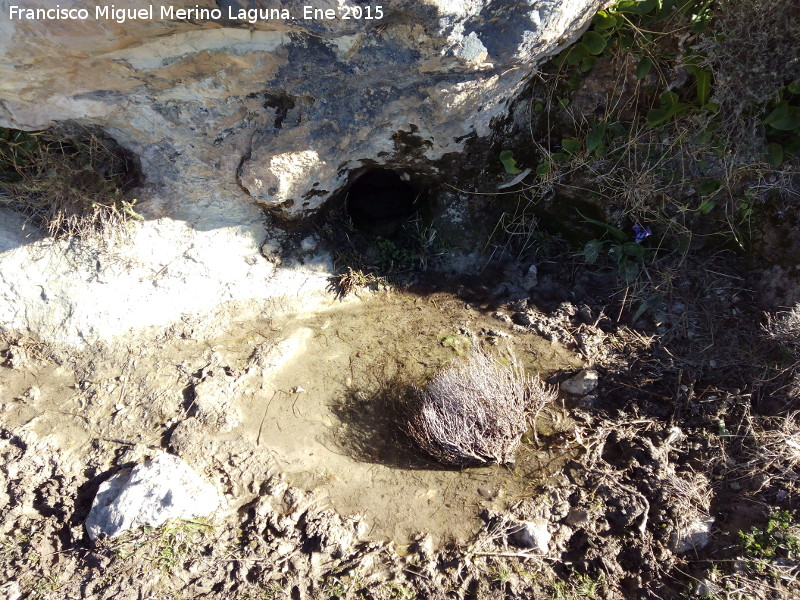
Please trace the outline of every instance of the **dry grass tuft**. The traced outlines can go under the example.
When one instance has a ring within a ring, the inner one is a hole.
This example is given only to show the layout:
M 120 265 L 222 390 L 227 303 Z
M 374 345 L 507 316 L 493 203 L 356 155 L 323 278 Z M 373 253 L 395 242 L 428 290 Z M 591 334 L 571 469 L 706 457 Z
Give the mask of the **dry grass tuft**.
M 471 466 L 490 463 L 508 464 L 514 462 L 514 456 L 529 425 L 528 417 L 556 398 L 555 391 L 541 382 L 538 376 L 529 377 L 513 357 L 508 367 L 475 346 L 467 361 L 455 364 L 437 374 L 427 386 L 415 389 L 407 425 L 407 433 L 416 446 L 443 464 L 458 466 Z
M 328 286 L 328 290 L 335 292 L 336 298 L 341 299 L 360 289 L 374 286 L 387 285 L 386 279 L 360 269 L 356 270 L 348 266 L 347 271 L 331 277 Z
M 779 342 L 787 345 L 794 350 L 800 350 L 800 304 L 795 306 L 790 310 L 775 317 L 770 316 L 767 328 L 769 336 Z
M 775 316 L 768 315 L 768 323 L 766 327 L 767 335 L 774 340 L 783 345 L 795 363 L 789 367 L 789 372 L 794 375 L 789 387 L 789 395 L 800 399 L 800 303 L 788 311 Z
M 727 0 L 719 3 L 713 19 L 715 35 L 702 37 L 699 43 L 699 49 L 711 58 L 707 61 L 714 71 L 714 98 L 724 111 L 735 115 L 747 111 L 750 106 L 766 103 L 772 99 L 777 89 L 800 77 L 800 47 L 797 43 L 800 32 L 800 5 L 782 0 Z
M 754 478 L 759 483 L 759 489 L 776 485 L 782 490 L 789 493 L 800 491 L 800 412 L 796 411 L 783 417 L 755 419 L 751 417 L 747 420 L 749 438 L 752 442 L 743 447 L 743 460 L 740 465 L 742 472 Z
M 90 133 L 79 139 L 66 140 L 47 133 L 30 134 L 8 130 L 0 130 L 0 203 L 26 216 L 30 223 L 55 237 L 68 238 L 84 238 L 97 233 L 120 233 L 127 222 L 141 218 L 133 209 L 135 202 L 123 199 L 123 191 L 134 183 L 136 168 L 122 150 Z

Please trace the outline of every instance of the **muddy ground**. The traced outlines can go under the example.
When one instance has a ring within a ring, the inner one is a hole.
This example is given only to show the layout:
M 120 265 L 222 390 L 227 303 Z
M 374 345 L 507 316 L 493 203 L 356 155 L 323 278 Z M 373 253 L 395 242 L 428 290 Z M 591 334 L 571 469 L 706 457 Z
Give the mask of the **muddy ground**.
M 249 285 L 286 263 L 325 254 L 319 265 L 335 264 L 329 297 L 292 314 L 275 316 L 274 303 L 230 302 L 209 315 L 189 314 L 178 323 L 78 349 L 45 343 L 13 330 L 0 333 L 0 599 L 226 599 L 653 599 L 774 600 L 800 598 L 800 331 L 798 244 L 800 169 L 793 144 L 800 142 L 797 18 L 786 2 L 690 2 L 664 22 L 657 1 L 596 20 L 581 42 L 541 69 L 497 130 L 492 149 L 452 158 L 475 166 L 460 181 L 440 181 L 422 208 L 409 198 L 410 221 L 375 222 L 370 232 L 354 221 L 346 191 L 313 221 L 288 231 L 276 226 L 253 262 Z M 558 398 L 533 416 L 514 465 L 446 469 L 420 454 L 402 431 L 398 405 L 410 390 L 466 354 L 474 343 L 559 387 Z M 101 483 L 162 451 L 178 455 L 221 493 L 224 505 L 213 515 L 92 543 L 83 526 Z M 568 392 L 570 380 L 586 368 L 598 373 L 598 387 L 582 395 Z M 519 169 L 500 164 L 501 151 L 512 152 Z M 711 4 L 717 12 L 707 35 L 701 29 Z M 530 527 L 539 533 L 535 544 L 520 535 Z
M 537 286 L 526 292 L 520 286 L 530 265 L 511 262 L 478 279 L 433 274 L 406 288 L 373 284 L 341 300 L 332 292 L 327 308 L 298 317 L 267 318 L 231 307 L 205 319 L 202 327 L 191 319 L 150 339 L 74 350 L 47 345 L 6 332 L 3 338 L 2 397 L 2 576 L 8 598 L 485 598 L 518 597 L 675 598 L 709 588 L 708 563 L 737 558 L 737 532 L 767 519 L 770 507 L 794 507 L 796 487 L 740 469 L 731 431 L 746 421 L 785 413 L 791 402 L 772 382 L 752 381 L 749 358 L 774 351 L 760 329 L 764 317 L 751 275 L 735 257 L 722 257 L 692 266 L 661 313 L 631 322 L 614 275 L 590 270 L 568 257 L 540 264 Z M 478 342 L 499 355 L 513 352 L 526 368 L 558 384 L 588 365 L 600 373 L 600 388 L 583 398 L 565 394 L 538 415 L 514 466 L 444 470 L 416 452 L 396 427 L 392 412 L 400 385 L 420 384 Z M 99 485 L 115 473 L 162 451 L 178 454 L 223 494 L 225 507 L 209 520 L 170 523 L 167 527 L 92 544 L 82 526 Z M 514 531 L 524 522 L 545 522 L 551 539 L 543 556 L 514 543 Z M 793 578 L 762 576 L 764 598 L 798 592 Z M 781 375 L 774 367 L 762 363 L 763 377 Z

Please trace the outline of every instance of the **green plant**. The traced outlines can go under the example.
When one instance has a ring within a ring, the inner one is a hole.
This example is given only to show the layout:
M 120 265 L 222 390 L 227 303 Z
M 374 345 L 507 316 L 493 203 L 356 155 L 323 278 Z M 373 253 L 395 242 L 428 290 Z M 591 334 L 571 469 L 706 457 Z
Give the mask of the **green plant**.
M 410 600 L 416 597 L 415 589 L 411 585 L 393 581 L 388 584 L 391 600 Z
M 591 265 L 596 263 L 603 249 L 608 246 L 608 255 L 612 263 L 616 264 L 620 277 L 627 282 L 635 281 L 639 273 L 639 266 L 645 256 L 646 250 L 640 243 L 651 234 L 650 228 L 643 228 L 637 224 L 634 228 L 636 236 L 633 241 L 619 228 L 604 222 L 586 217 L 582 215 L 585 221 L 602 227 L 613 237 L 610 242 L 597 239 L 593 239 L 586 243 L 583 251 L 586 262 Z
M 767 129 L 766 133 L 767 143 L 766 161 L 772 166 L 777 168 L 782 164 L 786 155 L 796 154 L 800 152 L 800 80 L 796 80 L 778 91 L 776 99 L 768 107 L 765 115 L 762 120 Z
M 62 582 L 60 574 L 54 571 L 49 571 L 44 577 L 37 579 L 33 586 L 31 594 L 32 598 L 44 600 L 51 597 L 58 592 L 62 584 Z
M 741 548 L 747 557 L 758 559 L 769 560 L 777 558 L 793 560 L 800 560 L 800 531 L 790 512 L 785 510 L 775 510 L 771 514 L 764 528 L 751 527 L 749 531 L 740 531 L 738 535 Z
M 200 520 L 187 520 L 177 519 L 168 522 L 157 528 L 145 527 L 139 530 L 128 532 L 118 539 L 111 543 L 109 548 L 117 559 L 126 560 L 136 557 L 140 557 L 150 562 L 164 572 L 169 572 L 189 557 L 212 526 Z
M 602 574 L 596 578 L 593 578 L 588 574 L 572 571 L 567 581 L 554 580 L 550 585 L 551 593 L 551 600 L 567 600 L 594 599 L 598 600 L 604 596 L 601 595 L 604 579 Z
M 503 586 L 511 581 L 514 573 L 508 565 L 504 563 L 499 563 L 489 569 L 488 574 L 492 582 L 500 586 Z

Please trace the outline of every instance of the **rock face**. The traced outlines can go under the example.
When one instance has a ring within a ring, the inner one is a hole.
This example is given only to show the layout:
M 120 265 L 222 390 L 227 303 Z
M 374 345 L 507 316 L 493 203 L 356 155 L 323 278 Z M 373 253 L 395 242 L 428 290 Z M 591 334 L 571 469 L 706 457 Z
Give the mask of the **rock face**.
M 472 0 L 401 0 L 383 5 L 320 0 L 313 7 L 332 11 L 336 18 L 305 18 L 304 1 L 290 0 L 280 3 L 283 12 L 251 13 L 253 23 L 237 18 L 240 6 L 274 6 L 274 2 L 200 1 L 196 7 L 207 10 L 182 21 L 154 6 L 154 17 L 117 22 L 92 7 L 87 20 L 50 20 L 4 19 L 0 25 L 1 125 L 38 130 L 68 119 L 101 126 L 142 157 L 149 180 L 176 177 L 162 161 L 166 155 L 179 166 L 192 158 L 220 171 L 216 175 L 233 180 L 238 166 L 240 182 L 259 203 L 280 208 L 288 216 L 300 216 L 313 211 L 346 180 L 349 172 L 365 165 L 378 163 L 431 172 L 430 162 L 463 149 L 466 139 L 490 135 L 492 119 L 504 115 L 509 101 L 538 62 L 575 34 L 602 2 L 598 0 L 531 0 L 514 4 Z M 224 157 L 232 137 L 239 141 L 232 163 Z M 125 6 L 144 9 L 151 3 L 139 0 Z M 59 4 L 64 8 L 85 6 L 68 0 Z M 3 12 L 9 15 L 9 2 L 2 2 Z
M 118 261 L 93 256 L 79 284 L 66 284 L 61 273 L 77 262 L 58 258 L 68 249 L 44 247 L 5 212 L 0 216 L 0 274 L 0 321 L 2 325 L 29 329 L 45 338 L 76 343 L 106 338 L 130 328 L 171 322 L 183 313 L 197 312 L 199 299 L 209 311 L 222 301 L 259 297 L 257 281 L 282 277 L 257 252 L 264 239 L 276 235 L 266 229 L 257 204 L 288 220 L 309 216 L 368 167 L 382 166 L 428 182 L 459 179 L 457 155 L 474 141 L 488 138 L 537 63 L 576 37 L 603 0 L 532 0 L 511 3 L 482 0 L 393 0 L 377 12 L 378 3 L 320 0 L 313 7 L 331 11 L 336 18 L 304 18 L 303 1 L 198 0 L 195 12 L 187 16 L 161 15 L 156 3 L 153 18 L 119 18 L 97 11 L 96 4 L 62 0 L 61 9 L 87 8 L 87 20 L 9 18 L 12 2 L 0 1 L 0 126 L 32 130 L 63 124 L 99 128 L 139 158 L 146 185 L 138 191 L 139 209 L 146 220 L 134 243 L 147 245 L 124 250 L 134 269 L 127 272 Z M 126 9 L 145 9 L 150 0 L 125 3 Z M 278 6 L 282 13 L 238 13 Z M 129 278 L 119 290 L 113 286 L 119 278 Z
M 161 454 L 152 460 L 137 466 L 132 470 L 119 473 L 100 486 L 85 524 L 88 535 L 93 541 L 103 535 L 113 538 L 130 529 L 142 526 L 158 527 L 170 519 L 206 516 L 214 512 L 220 504 L 215 488 L 206 483 L 182 460 L 169 454 Z

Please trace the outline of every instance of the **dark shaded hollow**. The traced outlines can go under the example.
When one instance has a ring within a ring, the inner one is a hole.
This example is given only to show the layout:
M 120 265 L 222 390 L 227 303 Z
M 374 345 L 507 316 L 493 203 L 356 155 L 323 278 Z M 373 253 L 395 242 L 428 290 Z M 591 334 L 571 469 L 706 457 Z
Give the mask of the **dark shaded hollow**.
M 411 183 L 403 180 L 400 174 L 390 169 L 376 168 L 364 172 L 348 187 L 346 209 L 355 227 L 365 232 L 387 237 L 396 234 L 405 222 L 417 213 L 419 206 L 417 201 L 419 195 Z

